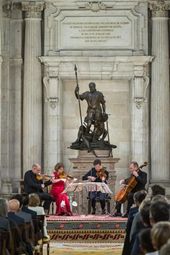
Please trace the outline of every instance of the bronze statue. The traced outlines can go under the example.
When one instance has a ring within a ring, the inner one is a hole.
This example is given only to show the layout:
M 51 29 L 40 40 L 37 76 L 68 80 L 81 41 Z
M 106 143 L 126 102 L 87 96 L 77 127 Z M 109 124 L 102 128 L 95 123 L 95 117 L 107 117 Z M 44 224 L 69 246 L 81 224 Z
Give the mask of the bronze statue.
M 96 90 L 96 85 L 94 82 L 90 82 L 89 85 L 89 91 L 87 91 L 81 94 L 79 94 L 79 89 L 77 77 L 77 70 L 75 66 L 77 85 L 75 89 L 75 95 L 79 102 L 80 117 L 81 121 L 81 125 L 79 128 L 77 140 L 73 143 L 72 144 L 70 148 L 75 149 L 88 149 L 88 151 L 90 151 L 94 149 L 104 149 L 107 147 L 112 148 L 117 146 L 111 145 L 110 145 L 109 141 L 104 141 L 107 135 L 108 135 L 108 131 L 105 126 L 106 122 L 108 119 L 108 115 L 106 112 L 105 100 L 103 95 L 102 92 Z M 83 122 L 82 120 L 81 111 L 80 100 L 86 100 L 87 104 L 87 114 Z

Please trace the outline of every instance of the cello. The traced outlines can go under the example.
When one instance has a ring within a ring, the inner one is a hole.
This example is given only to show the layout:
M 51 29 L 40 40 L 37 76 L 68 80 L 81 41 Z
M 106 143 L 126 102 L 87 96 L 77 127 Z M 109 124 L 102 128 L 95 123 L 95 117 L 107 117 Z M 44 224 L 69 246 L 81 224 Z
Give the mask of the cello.
M 129 179 L 127 184 L 123 185 L 125 186 L 119 190 L 115 195 L 114 199 L 116 202 L 123 203 L 127 200 L 128 195 L 133 189 L 137 185 L 137 181 L 135 176 L 133 174 Z M 137 170 L 137 171 L 148 165 L 147 161 L 146 163 L 145 161 L 144 164 L 140 166 L 139 167 Z

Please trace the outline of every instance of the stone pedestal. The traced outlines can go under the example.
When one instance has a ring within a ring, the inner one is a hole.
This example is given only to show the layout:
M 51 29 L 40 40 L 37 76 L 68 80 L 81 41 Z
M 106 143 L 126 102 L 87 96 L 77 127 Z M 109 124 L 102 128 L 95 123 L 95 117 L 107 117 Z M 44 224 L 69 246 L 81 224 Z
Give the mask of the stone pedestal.
M 73 163 L 73 168 L 72 175 L 77 178 L 80 183 L 82 180 L 82 176 L 88 172 L 93 166 L 93 162 L 96 158 L 96 157 L 92 152 L 88 153 L 88 151 L 84 150 L 80 151 L 77 158 L 72 158 L 68 159 Z M 113 156 L 110 152 L 109 150 L 95 150 L 95 153 L 100 160 L 101 160 L 102 164 L 107 170 L 109 172 L 109 176 L 108 185 L 113 192 L 113 194 L 111 194 L 111 200 L 115 191 L 115 186 L 116 176 L 115 165 L 119 160 L 119 158 L 113 158 Z M 78 207 L 75 209 L 78 214 L 87 214 L 87 207 L 88 209 L 87 202 L 87 197 L 88 195 L 86 190 L 83 190 L 83 191 L 75 193 L 74 196 L 74 200 L 78 203 Z M 97 213 L 101 213 L 99 211 L 101 210 L 100 206 L 98 206 L 97 211 Z M 111 201 L 111 212 L 112 210 L 113 204 Z

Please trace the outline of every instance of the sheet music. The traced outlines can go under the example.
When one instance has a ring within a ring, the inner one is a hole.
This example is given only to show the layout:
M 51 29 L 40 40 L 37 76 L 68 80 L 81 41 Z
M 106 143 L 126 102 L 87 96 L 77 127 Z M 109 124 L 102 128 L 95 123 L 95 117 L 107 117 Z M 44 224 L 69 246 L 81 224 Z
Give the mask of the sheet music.
M 86 182 L 76 182 L 68 184 L 68 185 L 63 192 L 63 193 L 70 192 L 80 192 L 85 188 L 87 192 L 97 191 L 101 191 L 103 193 L 113 194 L 113 193 L 107 184 L 103 182 L 88 182 L 84 181 Z

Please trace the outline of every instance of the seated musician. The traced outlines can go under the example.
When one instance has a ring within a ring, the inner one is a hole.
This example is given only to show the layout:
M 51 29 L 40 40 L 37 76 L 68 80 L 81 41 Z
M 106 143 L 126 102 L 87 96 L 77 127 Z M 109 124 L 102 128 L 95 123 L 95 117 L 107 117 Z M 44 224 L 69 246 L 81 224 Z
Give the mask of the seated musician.
M 71 176 L 67 175 L 66 174 L 64 170 L 64 165 L 61 163 L 57 163 L 55 166 L 52 176 L 52 183 L 51 194 L 55 200 L 56 202 L 56 215 L 62 215 L 71 216 L 72 214 L 70 206 L 69 198 L 67 194 L 63 192 L 70 179 L 74 179 Z
M 104 182 L 106 183 L 108 179 L 109 173 L 104 169 L 103 168 L 101 164 L 101 160 L 99 159 L 95 159 L 93 163 L 94 167 L 89 171 L 82 177 L 82 180 L 88 180 L 92 182 Z M 99 199 L 100 201 L 102 212 L 102 214 L 104 214 L 106 213 L 105 206 L 106 202 L 105 204 L 106 196 L 109 194 L 103 193 L 100 191 L 91 191 L 90 193 L 89 191 L 89 196 L 92 202 L 92 214 L 95 214 L 96 212 L 96 199 Z
M 123 216 L 123 217 L 127 217 L 130 209 L 133 203 L 134 203 L 133 198 L 134 193 L 141 190 L 145 190 L 145 186 L 147 182 L 147 173 L 142 171 L 141 169 L 144 165 L 145 166 L 147 165 L 145 164 L 140 167 L 136 161 L 131 161 L 129 165 L 129 170 L 130 174 L 131 174 L 129 178 L 121 180 L 120 183 L 123 187 L 124 186 L 128 187 L 128 184 L 130 180 L 132 180 L 133 175 L 136 182 L 136 183 L 132 189 L 129 189 L 130 190 L 129 193 L 127 188 L 126 190 L 128 193 L 129 194 L 124 194 L 125 196 L 127 195 L 127 208 L 125 213 Z M 115 212 L 113 215 L 114 216 L 121 216 L 121 206 L 122 202 L 117 199 L 116 203 Z
M 40 165 L 36 163 L 37 164 L 33 164 L 32 169 L 27 171 L 24 176 L 24 191 L 28 194 L 34 193 L 38 194 L 41 200 L 42 202 L 43 200 L 43 206 L 46 214 L 48 214 L 51 202 L 53 201 L 53 199 L 50 194 L 49 194 L 43 190 L 44 188 L 52 183 L 50 179 L 48 180 L 44 180 L 44 177 L 47 175 L 42 175 L 41 172 L 41 167 Z

